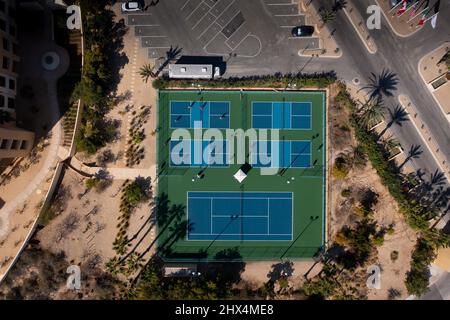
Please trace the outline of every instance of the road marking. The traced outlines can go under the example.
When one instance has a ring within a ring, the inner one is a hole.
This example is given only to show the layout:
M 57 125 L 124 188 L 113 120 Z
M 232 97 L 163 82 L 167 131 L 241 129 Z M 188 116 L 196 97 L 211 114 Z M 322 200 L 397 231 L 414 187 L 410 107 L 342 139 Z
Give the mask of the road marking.
M 187 5 L 190 1 L 191 0 L 187 0 L 182 7 L 181 10 L 183 10 Z
M 274 17 L 292 17 L 299 16 L 303 16 L 303 14 L 283 14 L 285 15 L 281 14 L 283 15 L 274 15 Z
M 204 1 L 200 2 L 198 6 L 184 19 L 187 20 L 192 16 L 192 15 L 200 6 L 203 2 Z
M 220 15 L 216 17 L 211 11 L 211 13 L 215 18 L 215 19 L 200 35 L 197 39 L 198 40 L 211 26 L 215 23 L 220 27 L 223 29 L 223 28 L 217 21 L 223 13 L 227 11 L 229 7 L 234 4 L 235 0 L 233 0 L 223 11 Z M 228 20 L 228 24 L 231 20 Z M 217 35 L 218 34 L 214 35 L 217 36 Z
M 245 35 L 233 49 L 234 50 L 248 37 L 251 33 L 250 31 L 249 33 Z M 228 42 L 228 41 L 231 37 L 225 41 Z

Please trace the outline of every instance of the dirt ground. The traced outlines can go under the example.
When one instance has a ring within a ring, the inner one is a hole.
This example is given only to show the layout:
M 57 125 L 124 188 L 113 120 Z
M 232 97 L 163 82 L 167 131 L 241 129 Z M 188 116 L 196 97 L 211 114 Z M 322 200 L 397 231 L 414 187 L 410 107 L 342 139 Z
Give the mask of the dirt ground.
M 92 258 L 98 261 L 98 265 L 104 268 L 104 264 L 115 255 L 112 245 L 117 232 L 117 223 L 119 215 L 120 197 L 123 181 L 116 180 L 101 194 L 92 189 L 78 200 L 78 196 L 85 192 L 84 179 L 72 171 L 66 171 L 61 187 L 69 190 L 66 201 L 66 208 L 36 235 L 36 239 L 40 241 L 43 249 L 56 253 L 61 251 L 65 252 L 68 261 L 72 264 L 81 264 Z M 129 233 L 133 235 L 147 219 L 151 211 L 148 204 L 143 204 L 131 215 Z M 143 247 L 151 242 L 149 238 L 142 243 Z
M 388 299 L 390 288 L 397 290 L 396 299 L 403 299 L 408 297 L 404 283 L 406 273 L 409 269 L 411 254 L 417 238 L 415 232 L 408 226 L 395 201 L 390 195 L 387 188 L 383 186 L 379 177 L 368 160 L 366 166 L 359 169 L 352 169 L 343 180 L 331 176 L 329 183 L 330 200 L 329 232 L 330 242 L 332 243 L 336 234 L 345 226 L 352 227 L 359 217 L 350 211 L 346 198 L 341 195 L 342 191 L 347 189 L 356 190 L 371 189 L 377 196 L 378 201 L 373 208 L 374 212 L 373 219 L 377 221 L 379 227 L 395 226 L 393 234 L 386 234 L 383 245 L 377 247 L 376 263 L 381 267 L 381 288 L 367 290 L 367 299 Z M 348 113 L 344 110 L 336 109 L 332 103 L 329 109 L 331 121 L 329 125 L 332 138 L 332 146 L 331 157 L 333 161 L 340 153 L 348 150 L 358 145 L 353 136 L 346 128 L 350 127 L 348 121 Z M 393 261 L 390 256 L 393 251 L 397 251 L 398 257 Z

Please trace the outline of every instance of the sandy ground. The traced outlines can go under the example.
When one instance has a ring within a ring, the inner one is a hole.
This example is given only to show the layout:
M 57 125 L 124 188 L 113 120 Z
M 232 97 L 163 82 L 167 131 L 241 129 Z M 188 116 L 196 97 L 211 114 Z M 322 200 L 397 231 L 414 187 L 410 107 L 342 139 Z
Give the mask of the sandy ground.
M 54 173 L 52 169 L 33 194 L 29 197 L 25 203 L 21 205 L 15 213 L 11 215 L 8 222 L 0 220 L 0 223 L 10 226 L 8 232 L 0 238 L 0 275 L 5 273 L 6 269 L 9 265 L 22 243 L 26 238 L 32 227 L 33 223 L 37 218 L 39 209 L 41 205 L 43 196 L 45 195 L 49 187 Z M 12 201 L 17 195 L 17 190 L 23 190 L 27 185 L 42 169 L 44 162 L 40 159 L 46 159 L 48 152 L 48 147 L 37 154 L 40 160 L 31 165 L 28 158 L 22 158 L 20 165 L 30 165 L 27 169 L 22 171 L 18 177 L 14 177 L 10 182 L 4 185 L 0 186 L 0 193 L 1 197 L 5 202 Z
M 85 193 L 84 179 L 71 171 L 66 171 L 61 187 L 70 189 L 65 210 L 56 217 L 43 229 L 36 235 L 43 248 L 55 253 L 62 250 L 66 253 L 68 261 L 74 264 L 80 264 L 96 256 L 101 266 L 115 255 L 112 245 L 117 232 L 117 219 L 119 215 L 120 193 L 123 181 L 114 181 L 111 186 L 101 193 L 91 190 L 79 200 L 77 195 Z M 129 229 L 131 235 L 138 229 L 150 214 L 149 206 L 143 203 L 132 215 Z M 76 216 L 74 226 L 70 228 L 65 227 L 64 223 L 69 216 Z M 150 241 L 145 241 L 142 245 L 148 245 Z
M 407 224 L 404 218 L 398 210 L 398 206 L 385 187 L 381 183 L 379 176 L 368 161 L 366 167 L 361 169 L 352 169 L 345 179 L 337 179 L 332 176 L 329 182 L 330 200 L 330 211 L 329 222 L 330 228 L 329 232 L 331 242 L 338 231 L 345 226 L 350 226 L 359 219 L 355 214 L 349 214 L 349 207 L 348 200 L 340 195 L 342 191 L 349 188 L 353 190 L 364 189 L 370 189 L 378 195 L 378 203 L 373 207 L 374 213 L 373 219 L 377 221 L 378 227 L 393 225 L 395 230 L 392 235 L 386 234 L 384 244 L 377 248 L 376 264 L 381 267 L 381 289 L 368 289 L 368 299 L 388 299 L 390 287 L 396 289 L 400 294 L 397 298 L 402 299 L 406 298 L 407 294 L 404 282 L 406 273 L 409 269 L 409 264 L 412 251 L 416 241 L 416 235 Z M 347 123 L 347 113 L 343 110 L 336 110 L 330 106 L 331 131 L 336 130 L 336 126 Z M 354 147 L 357 143 L 352 135 L 346 138 L 347 143 L 333 143 L 331 156 L 333 159 L 340 153 Z M 394 261 L 390 260 L 392 251 L 398 251 L 398 258 Z M 349 92 L 357 93 L 357 89 L 353 86 Z M 361 95 L 356 95 L 356 99 L 365 100 Z M 382 130 L 383 124 L 377 130 Z M 397 161 L 403 161 L 400 157 Z

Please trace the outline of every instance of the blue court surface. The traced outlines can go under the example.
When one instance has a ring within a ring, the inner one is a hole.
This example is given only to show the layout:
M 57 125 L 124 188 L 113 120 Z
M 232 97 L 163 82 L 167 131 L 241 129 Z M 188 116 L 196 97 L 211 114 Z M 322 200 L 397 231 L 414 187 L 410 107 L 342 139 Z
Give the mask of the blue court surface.
M 170 128 L 194 128 L 194 123 L 200 121 L 202 128 L 230 128 L 230 102 L 204 101 L 170 101 Z
M 311 168 L 311 162 L 312 146 L 311 141 L 293 140 L 287 140 L 277 141 L 271 140 L 273 141 L 257 141 L 259 142 L 252 141 L 250 144 L 250 164 L 254 167 L 259 168 L 263 167 L 284 168 Z M 272 156 L 278 148 L 278 160 L 272 158 Z
M 188 220 L 190 227 L 188 231 L 187 240 L 274 240 L 292 241 L 293 213 L 293 194 L 288 192 L 187 192 L 188 210 Z
M 170 140 L 170 167 L 228 167 L 229 165 L 228 140 L 222 140 L 210 141 L 202 140 Z
M 309 102 L 252 102 L 252 127 L 258 129 L 286 129 L 309 130 L 312 128 L 312 104 Z

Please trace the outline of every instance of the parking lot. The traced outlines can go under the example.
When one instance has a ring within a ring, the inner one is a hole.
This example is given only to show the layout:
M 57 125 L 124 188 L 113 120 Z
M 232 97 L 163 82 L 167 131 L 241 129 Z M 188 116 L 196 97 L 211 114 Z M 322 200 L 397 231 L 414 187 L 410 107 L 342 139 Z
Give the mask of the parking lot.
M 305 24 L 305 16 L 299 13 L 298 5 L 290 0 L 265 0 L 257 2 L 242 0 L 164 0 L 153 6 L 149 6 L 147 10 L 135 13 L 123 13 L 126 24 L 131 28 L 131 34 L 139 38 L 140 46 L 148 50 L 148 57 L 156 60 L 158 65 L 163 62 L 167 52 L 172 48 L 177 48 L 181 50 L 181 55 L 222 56 L 226 58 L 229 65 L 236 61 L 244 61 L 264 65 L 267 57 L 290 55 L 297 57 L 298 50 L 304 48 L 312 49 L 318 47 L 319 43 L 318 38 L 296 38 L 291 36 L 292 27 Z

